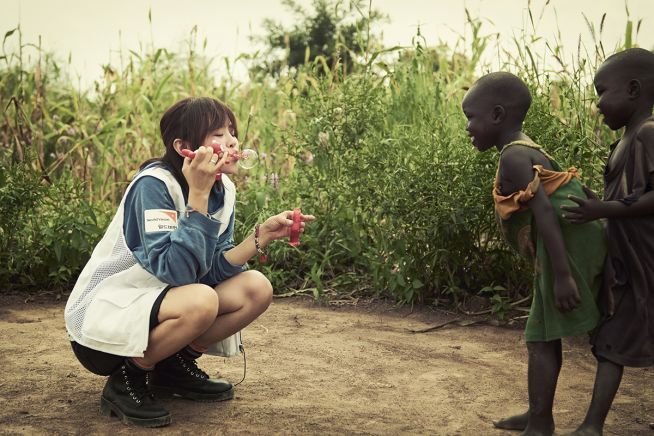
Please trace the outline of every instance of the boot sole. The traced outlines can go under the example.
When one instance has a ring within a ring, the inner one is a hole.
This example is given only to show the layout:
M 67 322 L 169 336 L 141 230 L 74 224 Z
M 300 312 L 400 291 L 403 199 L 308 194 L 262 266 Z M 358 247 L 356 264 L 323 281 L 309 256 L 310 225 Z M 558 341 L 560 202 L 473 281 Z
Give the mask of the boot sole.
M 172 421 L 172 418 L 170 414 L 162 417 L 147 419 L 136 418 L 128 416 L 116 405 L 102 396 L 100 404 L 100 411 L 103 416 L 116 416 L 125 424 L 132 424 L 136 426 L 150 428 L 161 427 L 169 425 Z
M 216 394 L 205 394 L 189 391 L 180 390 L 179 388 L 174 388 L 163 386 L 150 385 L 150 387 L 153 392 L 157 394 L 162 394 L 175 397 L 179 397 L 199 402 L 217 402 L 231 400 L 234 396 L 234 390 L 232 387 L 230 390 Z

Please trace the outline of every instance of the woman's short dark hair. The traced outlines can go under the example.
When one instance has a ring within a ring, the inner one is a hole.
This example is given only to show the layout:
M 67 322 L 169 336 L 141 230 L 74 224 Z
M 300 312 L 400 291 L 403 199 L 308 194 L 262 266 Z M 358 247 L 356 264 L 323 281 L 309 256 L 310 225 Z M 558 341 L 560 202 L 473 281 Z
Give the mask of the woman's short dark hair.
M 188 188 L 186 181 L 181 171 L 183 159 L 173 146 L 174 139 L 180 139 L 189 144 L 191 149 L 195 150 L 202 145 L 206 137 L 212 132 L 229 124 L 233 135 L 237 137 L 238 133 L 236 119 L 232 111 L 223 103 L 216 99 L 205 97 L 185 98 L 172 105 L 162 116 L 160 122 L 160 132 L 165 148 L 165 154 L 161 157 L 148 160 L 141 165 L 141 170 L 153 163 L 158 162 L 162 164 L 169 170 L 184 189 Z

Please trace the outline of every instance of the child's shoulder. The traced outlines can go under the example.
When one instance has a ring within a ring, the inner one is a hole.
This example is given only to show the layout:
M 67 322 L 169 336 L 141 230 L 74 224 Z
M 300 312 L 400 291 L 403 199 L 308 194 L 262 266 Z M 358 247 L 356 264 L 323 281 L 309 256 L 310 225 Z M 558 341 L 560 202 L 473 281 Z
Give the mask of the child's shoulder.
M 542 147 L 538 145 L 520 141 L 509 144 L 504 147 L 501 153 L 499 162 L 500 166 L 506 166 L 510 167 L 523 166 L 527 165 L 531 168 L 534 164 L 543 163 L 549 160 Z
M 552 169 L 549 159 L 540 148 L 529 143 L 525 144 L 521 143 L 511 143 L 503 149 L 499 160 L 496 181 L 497 189 L 504 195 L 509 195 L 514 192 L 526 189 L 527 185 L 534 179 L 534 166 L 539 165 L 547 169 Z
M 636 139 L 644 145 L 654 146 L 654 115 L 645 120 L 639 127 L 636 133 Z

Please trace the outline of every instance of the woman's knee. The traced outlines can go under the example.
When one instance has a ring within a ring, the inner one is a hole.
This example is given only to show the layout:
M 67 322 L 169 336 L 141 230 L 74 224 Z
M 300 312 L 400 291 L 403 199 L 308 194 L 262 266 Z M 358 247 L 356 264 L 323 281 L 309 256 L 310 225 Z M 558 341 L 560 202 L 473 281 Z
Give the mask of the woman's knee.
M 273 292 L 273 288 L 271 283 L 267 277 L 260 272 L 255 270 L 250 270 L 243 273 L 248 275 L 248 281 L 247 294 L 249 299 L 254 302 L 261 305 L 269 306 L 272 300 Z
M 188 294 L 184 304 L 184 317 L 188 319 L 199 326 L 204 326 L 209 325 L 214 322 L 218 314 L 219 306 L 219 299 L 217 294 L 213 288 L 209 286 L 201 284 L 195 284 Z

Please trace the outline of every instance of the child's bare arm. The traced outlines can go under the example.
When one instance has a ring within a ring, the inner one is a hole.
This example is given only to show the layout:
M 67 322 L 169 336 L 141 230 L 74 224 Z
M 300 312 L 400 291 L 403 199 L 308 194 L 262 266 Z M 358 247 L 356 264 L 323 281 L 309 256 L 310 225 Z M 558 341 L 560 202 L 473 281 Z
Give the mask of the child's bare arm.
M 555 306 L 563 312 L 570 311 L 579 305 L 580 297 L 576 284 L 572 276 L 567 258 L 563 237 L 556 212 L 552 206 L 543 187 L 539 186 L 534 196 L 528 203 L 535 219 L 538 230 L 542 237 L 551 262 L 555 277 L 554 290 Z M 534 178 L 533 161 L 529 155 L 516 150 L 515 152 L 504 154 L 500 164 L 502 176 L 499 184 L 503 183 L 502 177 L 510 180 L 510 184 L 520 190 L 524 190 Z
M 628 205 L 621 201 L 603 201 L 587 188 L 583 187 L 589 199 L 584 199 L 574 196 L 569 197 L 579 206 L 561 206 L 566 212 L 564 217 L 570 222 L 579 224 L 601 218 L 624 218 L 650 215 L 654 215 L 654 172 L 649 174 L 649 190 L 643 194 L 633 203 Z M 650 148 L 654 154 L 654 122 L 646 122 L 639 130 L 634 140 L 641 142 L 645 148 Z

